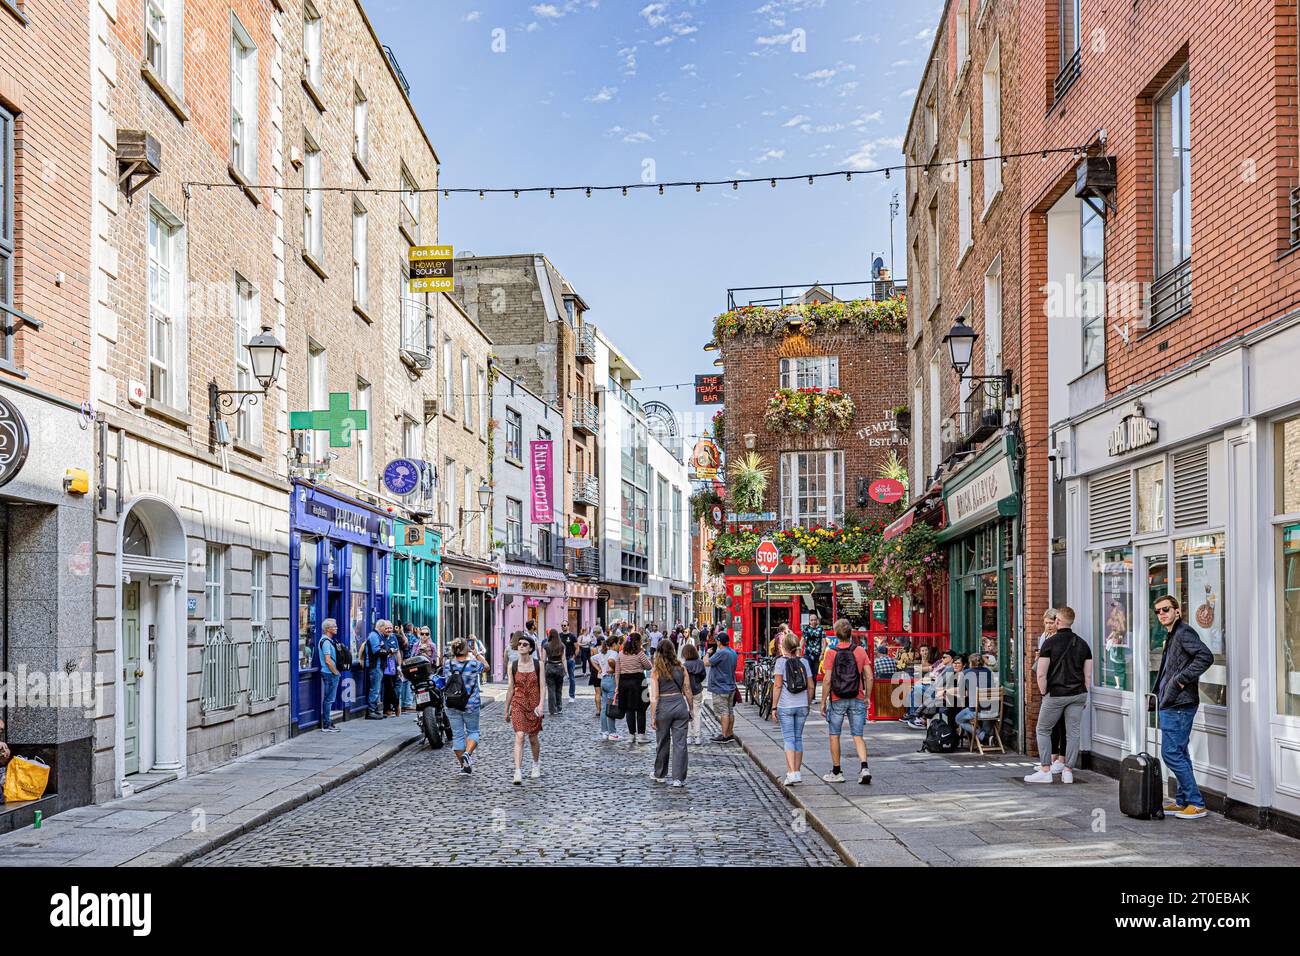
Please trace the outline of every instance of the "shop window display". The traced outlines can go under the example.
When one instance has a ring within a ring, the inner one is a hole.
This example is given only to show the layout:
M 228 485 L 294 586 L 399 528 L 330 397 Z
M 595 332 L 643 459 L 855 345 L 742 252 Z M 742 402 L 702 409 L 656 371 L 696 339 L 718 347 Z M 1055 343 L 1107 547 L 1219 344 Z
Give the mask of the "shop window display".
M 316 609 L 318 556 L 318 538 L 303 537 L 300 544 L 298 588 L 299 608 L 298 622 L 299 634 L 299 670 L 309 670 L 313 665 L 314 640 L 318 630 L 317 613 Z
M 1132 618 L 1133 558 L 1131 547 L 1096 552 L 1093 556 L 1094 620 L 1099 621 L 1102 634 L 1102 652 L 1096 656 L 1098 660 L 1094 677 L 1097 686 L 1132 691 Z
M 1227 681 L 1224 596 L 1226 559 L 1225 534 L 1219 533 L 1175 541 L 1175 573 L 1178 596 L 1183 608 L 1183 619 L 1195 630 L 1214 655 L 1214 662 L 1201 677 L 1199 683 L 1202 704 L 1225 706 L 1227 701 Z
M 1280 580 L 1277 663 L 1278 671 L 1278 713 L 1287 716 L 1300 716 L 1300 524 L 1293 524 L 1281 529 Z

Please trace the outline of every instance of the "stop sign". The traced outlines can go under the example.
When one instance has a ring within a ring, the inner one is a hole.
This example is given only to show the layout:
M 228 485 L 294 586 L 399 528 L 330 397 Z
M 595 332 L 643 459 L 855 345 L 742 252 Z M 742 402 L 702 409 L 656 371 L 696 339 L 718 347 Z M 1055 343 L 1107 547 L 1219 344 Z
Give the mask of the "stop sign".
M 779 550 L 775 542 L 770 539 L 763 539 L 757 546 L 755 554 L 755 563 L 760 573 L 770 575 L 775 571 L 779 563 Z

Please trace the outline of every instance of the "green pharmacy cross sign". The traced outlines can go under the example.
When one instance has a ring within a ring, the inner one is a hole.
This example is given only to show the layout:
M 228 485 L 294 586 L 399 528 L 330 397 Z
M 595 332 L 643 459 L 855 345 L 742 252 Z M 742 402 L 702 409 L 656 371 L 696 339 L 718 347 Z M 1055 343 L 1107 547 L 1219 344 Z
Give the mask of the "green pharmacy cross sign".
M 320 410 L 290 413 L 290 430 L 314 430 L 329 431 L 330 447 L 350 447 L 352 431 L 356 429 L 365 430 L 368 426 L 368 412 L 364 410 L 355 410 L 350 408 L 350 394 L 346 392 L 329 394 L 329 406 L 327 410 Z

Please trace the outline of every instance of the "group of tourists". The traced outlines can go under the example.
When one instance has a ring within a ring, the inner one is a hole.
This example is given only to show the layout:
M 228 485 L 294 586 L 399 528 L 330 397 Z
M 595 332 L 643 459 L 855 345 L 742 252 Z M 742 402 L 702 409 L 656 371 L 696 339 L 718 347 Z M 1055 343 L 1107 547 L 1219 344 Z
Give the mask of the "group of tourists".
M 362 667 L 366 674 L 367 706 L 366 720 L 402 716 L 403 710 L 414 709 L 414 691 L 402 672 L 401 663 L 416 655 L 423 655 L 436 665 L 439 660 L 439 651 L 428 625 L 417 629 L 411 622 L 398 626 L 385 619 L 379 619 L 359 649 Z M 346 642 L 339 639 L 337 620 L 328 617 L 322 624 L 322 633 L 317 649 L 319 667 L 322 679 L 321 710 L 321 731 L 329 733 L 339 732 L 333 721 L 333 708 L 344 674 L 352 667 L 352 653 Z M 481 655 L 484 646 L 471 634 L 474 652 Z

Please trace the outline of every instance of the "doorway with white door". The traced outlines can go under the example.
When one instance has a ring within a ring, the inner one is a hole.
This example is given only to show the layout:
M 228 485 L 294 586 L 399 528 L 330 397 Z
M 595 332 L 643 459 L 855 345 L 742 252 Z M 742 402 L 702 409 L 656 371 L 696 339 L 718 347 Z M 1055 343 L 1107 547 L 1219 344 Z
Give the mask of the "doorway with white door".
M 125 509 L 119 528 L 119 607 L 117 635 L 117 673 L 115 762 L 121 791 L 133 790 L 151 774 L 183 772 L 185 764 L 186 621 L 186 538 L 180 516 L 171 504 L 160 498 L 142 496 Z

